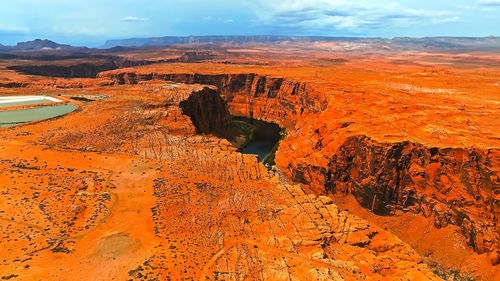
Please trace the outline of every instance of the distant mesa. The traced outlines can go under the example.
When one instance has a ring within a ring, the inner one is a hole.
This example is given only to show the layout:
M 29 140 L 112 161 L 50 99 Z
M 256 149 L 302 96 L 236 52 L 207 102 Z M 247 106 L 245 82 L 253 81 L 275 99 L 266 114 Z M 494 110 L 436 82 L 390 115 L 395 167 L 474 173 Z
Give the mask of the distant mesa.
M 33 51 L 56 50 L 68 50 L 72 51 L 88 49 L 87 47 L 74 47 L 70 45 L 64 44 L 59 44 L 50 40 L 46 39 L 35 39 L 35 40 L 17 43 L 15 46 L 10 46 L 0 45 L 0 51 Z
M 111 40 L 106 41 L 101 50 L 93 48 L 83 47 L 77 47 L 65 44 L 59 44 L 47 39 L 36 39 L 32 41 L 21 42 L 14 46 L 8 46 L 0 44 L 0 52 L 51 51 L 61 51 L 90 53 L 95 52 L 103 52 L 102 49 L 108 49 L 104 52 L 113 53 L 130 51 L 137 48 L 152 48 L 177 44 L 218 44 L 223 43 L 238 44 L 259 43 L 270 44 L 282 42 L 353 42 L 371 45 L 385 46 L 395 50 L 422 50 L 445 51 L 465 51 L 500 50 L 500 37 L 491 36 L 487 37 L 425 37 L 421 38 L 403 37 L 396 37 L 391 39 L 385 38 L 351 37 L 307 36 L 286 36 L 264 35 L 257 35 L 253 36 L 171 36 L 144 38 L 134 38 Z
M 36 39 L 32 41 L 30 41 L 17 43 L 17 44 L 14 48 L 18 50 L 35 50 L 52 49 L 56 49 L 69 48 L 72 46 L 68 45 L 62 45 L 46 39 L 42 40 L 43 39 Z
M 237 44 L 254 43 L 272 43 L 289 41 L 292 42 L 308 42 L 331 41 L 358 41 L 368 38 L 356 37 L 338 37 L 316 36 L 285 36 L 263 35 L 257 35 L 253 36 L 170 36 L 146 38 L 134 38 L 114 40 L 110 40 L 106 41 L 103 47 L 106 48 L 110 48 L 118 46 L 123 46 L 127 47 L 134 46 L 158 46 L 174 44 L 212 43 L 233 43 Z
M 222 43 L 244 44 L 249 43 L 266 43 L 289 42 L 358 42 L 370 44 L 377 44 L 389 46 L 394 49 L 407 49 L 418 50 L 422 49 L 443 50 L 481 50 L 500 49 L 500 37 L 488 36 L 490 37 L 425 37 L 421 38 L 401 37 L 396 37 L 391 39 L 381 38 L 355 37 L 339 37 L 317 36 L 284 36 L 262 35 L 254 36 L 186 36 L 184 37 L 172 36 L 145 38 L 133 38 L 117 40 L 107 40 L 102 48 L 111 48 L 119 46 L 126 47 L 134 47 L 161 46 L 175 44 L 199 44 Z

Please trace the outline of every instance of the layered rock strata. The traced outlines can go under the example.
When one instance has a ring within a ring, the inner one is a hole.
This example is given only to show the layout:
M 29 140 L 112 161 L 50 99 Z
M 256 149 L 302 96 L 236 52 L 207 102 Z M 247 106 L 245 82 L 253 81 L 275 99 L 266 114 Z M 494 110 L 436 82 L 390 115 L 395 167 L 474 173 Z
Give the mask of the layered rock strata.
M 132 84 L 155 79 L 190 84 L 204 84 L 216 86 L 221 94 L 228 101 L 230 113 L 275 122 L 285 127 L 304 126 L 307 130 L 296 128 L 280 147 L 275 161 L 294 181 L 309 185 L 317 193 L 338 195 L 352 193 L 361 205 L 379 215 L 389 215 L 397 211 L 420 213 L 427 217 L 432 216 L 437 227 L 444 227 L 449 224 L 458 225 L 472 248 L 479 253 L 498 251 L 500 241 L 497 220 L 500 211 L 499 190 L 500 182 L 498 149 L 427 147 L 418 143 L 408 142 L 377 142 L 366 136 L 340 136 L 334 140 L 322 138 L 318 124 L 311 125 L 306 119 L 321 118 L 314 114 L 326 110 L 328 102 L 308 84 L 287 79 L 262 76 L 255 74 L 222 74 L 218 75 L 157 73 L 139 74 L 132 72 L 112 72 L 99 75 L 118 84 Z M 307 146 L 307 154 L 295 152 L 301 143 Z M 342 123 L 339 128 L 349 127 L 350 123 Z M 334 130 L 325 134 L 337 134 Z M 296 154 L 302 157 L 290 157 Z
M 298 116 L 305 112 L 320 112 L 326 108 L 326 98 L 310 87 L 307 83 L 299 82 L 284 78 L 264 76 L 252 73 L 248 74 L 219 74 L 215 75 L 195 74 L 169 74 L 160 73 L 138 74 L 134 72 L 106 72 L 99 74 L 99 77 L 111 80 L 116 84 L 136 84 L 142 81 L 159 80 L 176 82 L 178 83 L 211 85 L 217 87 L 221 95 L 228 103 L 230 112 L 235 115 L 245 116 L 251 118 L 261 119 L 277 123 L 283 126 L 292 126 L 297 120 Z
M 321 122 L 313 123 L 307 121 L 322 117 L 318 113 L 327 109 L 327 98 L 308 84 L 283 78 L 273 78 L 252 74 L 222 74 L 218 75 L 157 73 L 139 74 L 132 72 L 112 72 L 99 75 L 118 84 L 132 84 L 155 79 L 191 84 L 206 84 L 216 86 L 227 101 L 231 113 L 274 122 L 290 129 L 297 126 L 279 148 L 276 159 L 277 165 L 295 181 L 308 185 L 319 194 L 331 193 L 337 195 L 352 193 L 362 205 L 377 214 L 389 215 L 397 210 L 414 212 L 433 217 L 438 228 L 451 224 L 459 226 L 472 248 L 479 253 L 489 252 L 498 253 L 500 238 L 497 221 L 500 210 L 499 188 L 500 184 L 499 149 L 429 147 L 411 142 L 377 142 L 364 135 L 340 136 L 336 139 L 326 138 L 320 134 L 337 135 L 336 131 L 321 130 Z M 341 123 L 339 129 L 349 127 L 350 123 Z M 297 153 L 304 144 L 305 152 Z M 290 157 L 296 153 L 301 157 Z

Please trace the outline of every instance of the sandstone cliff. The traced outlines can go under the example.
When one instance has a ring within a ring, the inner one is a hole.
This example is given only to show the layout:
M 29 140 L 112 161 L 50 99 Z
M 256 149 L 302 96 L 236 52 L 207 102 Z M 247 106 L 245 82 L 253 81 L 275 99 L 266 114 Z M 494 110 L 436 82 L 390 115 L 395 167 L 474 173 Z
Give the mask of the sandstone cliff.
M 484 151 L 472 148 L 429 148 L 419 144 L 410 142 L 390 143 L 380 143 L 364 136 L 349 137 L 333 152 L 317 147 L 322 159 L 311 158 L 301 161 L 284 159 L 284 153 L 291 153 L 286 145 L 281 147 L 279 162 L 290 174 L 293 180 L 307 184 L 314 184 L 321 193 L 327 192 L 336 195 L 353 194 L 361 205 L 379 215 L 390 215 L 398 211 L 420 213 L 427 217 L 433 217 L 435 226 L 439 228 L 452 224 L 461 227 L 463 235 L 467 238 L 471 247 L 478 253 L 495 251 L 499 245 L 499 231 L 497 223 L 500 207 L 498 198 L 499 174 L 497 169 L 500 151 L 495 149 Z
M 106 78 L 115 81 L 116 84 L 136 84 L 142 81 L 157 80 L 170 81 L 178 83 L 212 85 L 217 87 L 220 93 L 228 103 L 231 114 L 266 120 L 280 124 L 282 126 L 292 126 L 297 120 L 298 116 L 304 112 L 319 112 L 325 109 L 326 105 L 326 100 L 324 96 L 310 88 L 307 83 L 299 82 L 284 78 L 264 76 L 252 73 L 248 74 L 219 74 L 215 75 L 201 74 L 180 74 L 156 73 L 138 74 L 134 72 L 106 72 L 99 74 L 99 78 Z
M 141 81 L 160 80 L 191 84 L 215 85 L 228 104 L 231 114 L 275 122 L 288 129 L 289 137 L 282 142 L 276 157 L 276 164 L 295 181 L 308 185 L 319 194 L 331 193 L 335 196 L 352 193 L 363 206 L 377 214 L 390 215 L 397 211 L 420 213 L 427 217 L 434 217 L 436 227 L 444 227 L 448 224 L 458 225 L 472 248 L 479 253 L 489 252 L 498 253 L 500 238 L 497 222 L 500 208 L 498 194 L 500 183 L 499 149 L 428 147 L 422 144 L 411 142 L 377 142 L 364 135 L 345 135 L 339 130 L 349 127 L 350 123 L 340 123 L 337 130 L 325 130 L 325 124 L 335 124 L 336 120 L 328 120 L 319 113 L 326 111 L 343 110 L 329 105 L 327 97 L 309 84 L 284 78 L 269 77 L 255 74 L 190 74 L 117 72 L 107 72 L 98 75 L 119 84 L 135 84 Z
M 231 118 L 226 103 L 215 90 L 205 87 L 204 89 L 192 93 L 186 100 L 181 101 L 179 105 L 185 115 L 189 116 L 198 133 L 211 133 L 229 129 L 231 125 Z

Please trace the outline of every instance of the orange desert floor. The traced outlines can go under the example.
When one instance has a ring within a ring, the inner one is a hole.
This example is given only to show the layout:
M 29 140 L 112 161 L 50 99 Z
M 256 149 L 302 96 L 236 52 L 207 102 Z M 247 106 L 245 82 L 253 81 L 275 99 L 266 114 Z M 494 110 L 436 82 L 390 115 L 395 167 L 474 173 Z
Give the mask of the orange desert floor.
M 4 68 L 12 61 L 0 61 L 0 95 L 49 95 L 75 105 L 78 110 L 54 119 L 0 129 L 0 235 L 0 277 L 4 280 L 437 280 L 495 280 L 500 278 L 499 188 L 500 178 L 500 58 L 497 54 L 391 53 L 333 52 L 330 45 L 320 45 L 312 55 L 297 46 L 274 46 L 212 50 L 216 59 L 193 63 L 161 63 L 103 72 L 96 78 L 58 78 L 24 75 Z M 215 134 L 199 133 L 201 125 L 209 128 L 227 122 L 228 113 L 274 122 L 287 130 L 276 154 L 276 166 L 269 170 L 252 155 L 238 153 L 233 140 L 220 139 Z M 145 53 L 121 54 L 128 57 L 159 56 Z M 208 95 L 213 103 L 208 107 L 200 96 Z M 188 111 L 187 102 L 200 110 Z M 206 85 L 218 91 L 203 89 Z

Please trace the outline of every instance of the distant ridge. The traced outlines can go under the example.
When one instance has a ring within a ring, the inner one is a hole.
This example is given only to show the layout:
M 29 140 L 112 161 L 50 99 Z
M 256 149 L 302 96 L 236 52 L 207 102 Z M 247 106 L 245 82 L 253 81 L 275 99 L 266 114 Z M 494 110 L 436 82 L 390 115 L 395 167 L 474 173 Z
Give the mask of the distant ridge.
M 0 51 L 33 51 L 56 50 L 68 50 L 72 51 L 81 50 L 87 50 L 87 47 L 74 47 L 70 45 L 64 44 L 59 44 L 50 40 L 46 39 L 35 39 L 35 40 L 17 43 L 17 45 L 13 46 L 5 46 L 0 44 Z
M 36 39 L 32 41 L 23 42 L 19 42 L 16 46 L 12 47 L 17 50 L 31 50 L 52 49 L 59 49 L 68 48 L 72 47 L 70 45 L 60 44 L 54 42 L 50 40 L 44 39 L 45 40 L 40 39 Z
M 59 53 L 60 51 L 84 53 L 104 52 L 108 53 L 125 52 L 138 48 L 154 48 L 160 46 L 165 46 L 175 44 L 190 44 L 231 43 L 235 44 L 258 43 L 297 42 L 357 42 L 388 47 L 392 49 L 442 51 L 452 52 L 465 51 L 500 51 L 500 37 L 491 36 L 489 37 L 425 37 L 421 38 L 403 37 L 396 37 L 391 39 L 381 38 L 355 37 L 302 36 L 285 36 L 260 35 L 256 36 L 172 36 L 145 38 L 136 38 L 113 40 L 106 41 L 102 48 L 108 50 L 102 50 L 84 47 L 77 47 L 65 44 L 59 44 L 47 39 L 36 39 L 32 41 L 21 42 L 14 46 L 7 46 L 0 44 L 0 52 L 35 52 L 39 51 L 43 53 L 50 51 Z
M 107 40 L 102 48 L 111 48 L 119 46 L 124 47 L 135 47 L 158 46 L 177 44 L 204 43 L 229 43 L 242 44 L 255 42 L 256 43 L 272 43 L 289 41 L 290 42 L 363 42 L 371 44 L 381 44 L 389 46 L 396 49 L 415 49 L 452 50 L 500 50 L 500 37 L 491 36 L 489 37 L 425 37 L 421 38 L 401 37 L 396 37 L 391 39 L 360 37 L 339 37 L 317 36 L 282 36 L 261 35 L 257 36 L 188 36 L 182 37 L 176 36 L 172 36 L 145 38 L 135 38 L 116 40 Z
M 175 44 L 204 43 L 232 43 L 241 44 L 254 42 L 261 43 L 272 43 L 289 41 L 292 42 L 307 42 L 330 41 L 356 41 L 369 39 L 369 38 L 355 37 L 339 37 L 317 36 L 284 36 L 262 35 L 258 35 L 254 36 L 170 36 L 146 38 L 135 38 L 112 40 L 107 40 L 103 47 L 106 48 L 110 48 L 118 46 L 128 47 L 133 46 L 139 47 L 146 46 L 157 46 Z M 381 40 L 378 38 L 370 38 L 372 40 Z

